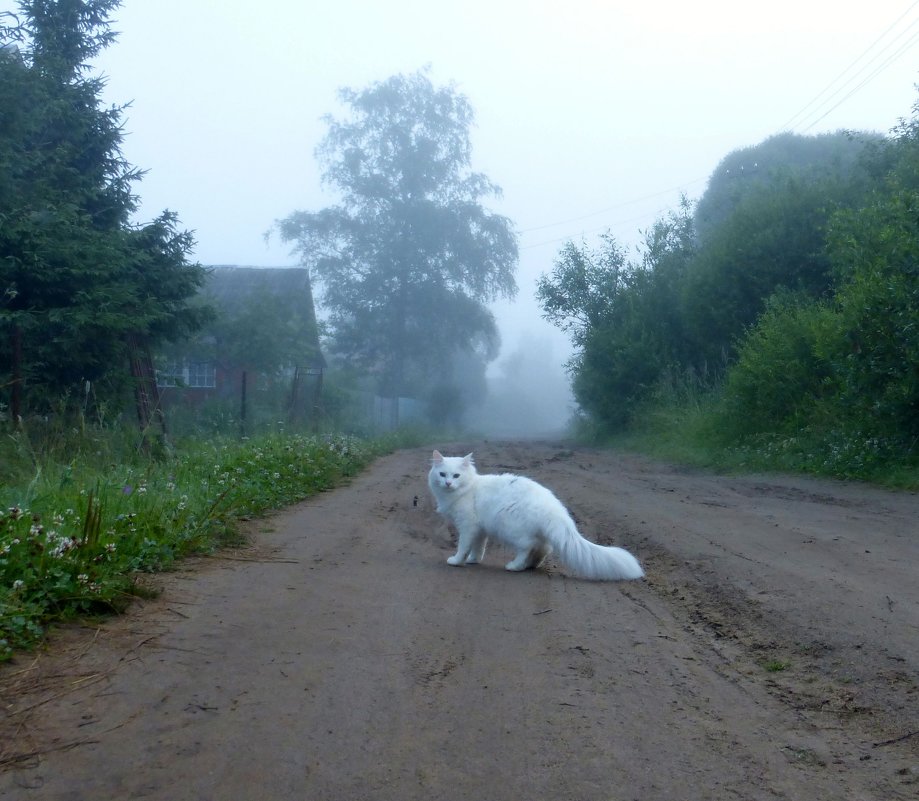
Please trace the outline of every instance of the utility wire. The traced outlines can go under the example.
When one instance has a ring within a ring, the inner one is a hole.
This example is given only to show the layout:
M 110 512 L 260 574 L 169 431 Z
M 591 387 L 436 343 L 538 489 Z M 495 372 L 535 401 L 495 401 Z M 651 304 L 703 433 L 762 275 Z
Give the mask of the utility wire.
M 576 217 L 536 226 L 520 230 L 518 234 L 524 234 L 546 229 L 584 220 L 617 209 L 629 206 L 643 201 L 670 194 L 673 192 L 695 184 L 706 179 L 706 177 L 693 179 L 671 188 L 629 200 L 589 213 Z
M 606 231 L 620 226 L 632 224 L 646 220 L 653 215 L 647 213 L 625 220 L 619 220 L 589 229 L 583 229 L 577 233 L 581 236 L 600 231 Z M 573 233 L 567 235 L 520 246 L 519 250 L 523 251 L 533 249 L 547 245 L 567 241 L 571 241 L 575 236 Z M 656 215 L 661 212 L 655 212 Z
M 866 85 L 918 42 L 919 42 L 919 30 L 900 48 L 875 70 L 837 102 L 805 128 L 802 129 L 802 133 L 809 131 L 852 96 L 862 89 Z
M 919 0 L 915 0 L 902 14 L 832 81 L 784 124 L 779 130 L 788 130 L 797 125 L 803 125 L 809 116 L 818 112 L 831 102 L 853 82 L 860 78 L 864 72 L 919 23 L 919 17 L 913 20 L 908 26 L 889 42 L 853 75 L 814 108 L 812 108 L 901 23 L 919 4 Z M 678 186 L 626 201 L 575 217 L 522 229 L 517 232 L 522 235 L 589 219 L 604 213 L 668 194 L 706 180 L 708 176 L 693 179 Z M 805 133 L 810 130 L 892 64 L 919 41 L 919 31 L 917 31 L 891 55 L 833 105 L 800 132 Z M 648 214 L 635 218 L 581 231 L 580 235 L 648 219 Z M 572 239 L 572 234 L 522 246 L 519 250 L 527 250 Z
M 886 29 L 852 62 L 823 89 L 785 123 L 778 130 L 789 130 L 797 125 L 802 124 L 809 116 L 811 108 L 856 66 L 908 16 L 919 4 L 919 0 L 915 1 Z M 869 65 L 865 65 L 860 69 L 858 74 L 848 80 L 817 108 L 821 108 L 841 91 Z M 894 43 L 890 42 L 882 49 L 881 53 L 873 57 L 868 63 L 870 65 Z M 913 20 L 907 30 L 916 24 L 917 20 Z M 904 34 L 902 33 L 895 38 L 894 42 Z
M 846 89 L 855 81 L 860 79 L 865 71 L 880 58 L 903 36 L 913 27 L 919 23 L 919 17 L 899 35 L 879 52 L 858 72 L 842 85 L 819 106 L 813 113 L 817 113 Z M 836 108 L 843 102 L 854 94 L 884 70 L 915 43 L 918 34 L 914 33 L 911 38 L 872 72 L 853 89 L 844 96 L 842 101 L 837 102 L 831 107 L 830 111 Z M 803 130 L 809 130 L 820 120 L 827 116 L 829 111 L 820 116 L 816 121 Z M 799 125 L 803 125 L 807 118 L 800 120 Z

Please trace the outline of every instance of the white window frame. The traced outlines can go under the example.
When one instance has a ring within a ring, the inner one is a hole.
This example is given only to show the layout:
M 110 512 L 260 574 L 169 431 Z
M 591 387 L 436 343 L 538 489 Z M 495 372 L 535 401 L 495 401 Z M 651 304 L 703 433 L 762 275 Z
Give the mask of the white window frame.
M 158 386 L 164 388 L 180 388 L 201 389 L 216 388 L 216 366 L 210 362 L 199 362 L 191 363 L 185 362 L 180 365 L 176 363 L 168 364 L 165 370 L 158 370 L 156 374 Z

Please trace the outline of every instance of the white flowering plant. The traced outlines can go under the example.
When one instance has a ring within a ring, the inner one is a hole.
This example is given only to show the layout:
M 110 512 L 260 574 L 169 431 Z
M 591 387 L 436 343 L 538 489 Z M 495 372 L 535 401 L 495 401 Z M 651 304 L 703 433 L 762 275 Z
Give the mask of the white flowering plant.
M 238 541 L 237 520 L 291 504 L 353 475 L 378 454 L 393 449 L 389 442 L 370 442 L 343 435 L 318 437 L 283 433 L 241 441 L 197 441 L 178 448 L 168 459 L 120 466 L 101 473 L 72 462 L 54 470 L 50 465 L 26 486 L 0 488 L 0 661 L 40 640 L 47 623 L 90 613 L 123 610 L 138 590 L 138 574 L 166 569 L 177 559 L 191 553 L 203 553 Z

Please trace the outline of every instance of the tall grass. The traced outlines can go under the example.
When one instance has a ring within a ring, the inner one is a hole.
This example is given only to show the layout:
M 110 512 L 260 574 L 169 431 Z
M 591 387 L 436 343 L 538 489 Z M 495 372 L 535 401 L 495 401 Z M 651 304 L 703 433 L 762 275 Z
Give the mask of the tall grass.
M 41 640 L 49 623 L 88 614 L 122 610 L 139 590 L 138 575 L 167 568 L 177 560 L 192 553 L 205 553 L 238 540 L 238 519 L 290 504 L 332 486 L 363 468 L 376 456 L 403 444 L 398 435 L 368 441 L 342 435 L 313 436 L 279 431 L 242 441 L 226 439 L 188 440 L 154 460 L 138 451 L 130 432 L 76 426 L 58 432 L 43 426 L 39 445 L 25 428 L 7 436 L 0 445 L 4 476 L 0 496 L 0 662 Z
M 717 390 L 709 377 L 692 371 L 667 371 L 646 400 L 639 406 L 625 429 L 607 434 L 605 438 L 608 443 L 617 447 L 641 452 L 660 459 L 715 469 L 723 466 L 721 449 L 713 444 L 718 439 L 713 427 L 713 412 L 718 402 Z
M 708 383 L 691 374 L 667 376 L 635 414 L 628 429 L 607 435 L 604 440 L 609 444 L 667 460 L 730 473 L 747 472 L 781 472 L 866 481 L 895 488 L 919 489 L 919 442 L 905 448 L 901 441 L 868 432 L 855 421 L 832 415 L 813 415 L 799 425 L 790 424 L 770 431 L 759 430 L 745 436 L 738 433 L 742 426 L 732 417 L 737 414 L 735 403 L 725 397 L 724 385 L 717 382 Z

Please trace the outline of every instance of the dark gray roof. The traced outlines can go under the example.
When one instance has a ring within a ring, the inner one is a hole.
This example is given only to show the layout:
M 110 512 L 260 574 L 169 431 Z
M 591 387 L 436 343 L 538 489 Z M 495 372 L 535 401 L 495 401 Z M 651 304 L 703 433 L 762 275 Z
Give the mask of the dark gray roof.
M 279 301 L 278 308 L 288 310 L 312 328 L 314 339 L 313 345 L 315 357 L 303 367 L 326 367 L 326 362 L 321 352 L 309 271 L 302 267 L 263 267 L 228 265 L 208 265 L 209 274 L 202 292 L 218 310 L 234 311 L 254 295 L 276 296 Z

